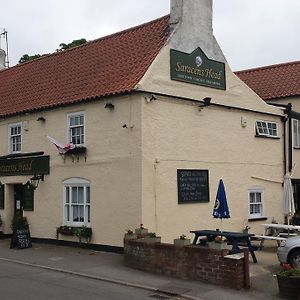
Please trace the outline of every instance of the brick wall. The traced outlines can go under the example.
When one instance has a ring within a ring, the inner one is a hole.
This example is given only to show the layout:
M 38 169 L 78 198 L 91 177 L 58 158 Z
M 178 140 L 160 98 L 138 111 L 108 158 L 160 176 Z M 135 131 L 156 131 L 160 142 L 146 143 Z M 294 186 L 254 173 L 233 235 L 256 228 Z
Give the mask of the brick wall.
M 158 243 L 154 244 L 149 244 L 137 239 L 138 240 L 124 240 L 124 252 L 125 264 L 130 267 L 137 269 L 184 279 L 198 280 L 204 282 L 230 287 L 236 289 L 249 288 L 249 268 L 248 251 L 246 258 L 238 259 L 232 259 L 223 257 L 229 254 L 229 250 L 216 250 L 201 246 L 196 246 L 192 245 L 183 247 L 177 247 L 171 244 Z

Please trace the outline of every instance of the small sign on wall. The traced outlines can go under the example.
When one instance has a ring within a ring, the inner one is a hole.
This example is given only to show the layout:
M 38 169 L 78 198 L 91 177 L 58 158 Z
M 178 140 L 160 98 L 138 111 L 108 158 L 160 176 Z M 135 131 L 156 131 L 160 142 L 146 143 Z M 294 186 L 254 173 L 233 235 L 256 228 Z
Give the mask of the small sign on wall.
M 209 177 L 208 170 L 192 169 L 178 169 L 177 172 L 178 197 L 178 203 L 181 204 L 185 203 L 204 202 L 209 202 Z

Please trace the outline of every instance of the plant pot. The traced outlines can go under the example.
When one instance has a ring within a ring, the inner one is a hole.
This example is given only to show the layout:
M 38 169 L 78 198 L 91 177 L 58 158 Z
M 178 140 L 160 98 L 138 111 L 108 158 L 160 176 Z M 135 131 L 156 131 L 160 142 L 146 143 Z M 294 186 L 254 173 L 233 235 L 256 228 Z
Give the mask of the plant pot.
M 124 237 L 125 240 L 128 240 L 137 239 L 137 234 L 125 234 Z
M 146 237 L 144 240 L 144 242 L 150 244 L 161 243 L 161 237 Z
M 292 277 L 281 276 L 277 274 L 277 279 L 279 290 L 280 296 L 291 299 L 298 299 L 298 298 L 300 295 L 300 277 Z
M 184 246 L 190 245 L 190 239 L 183 239 L 177 238 L 179 239 L 174 239 L 174 245 L 177 246 L 181 247 Z
M 208 242 L 209 248 L 217 250 L 220 250 L 227 249 L 227 243 L 225 242 L 218 242 L 212 241 L 214 242 Z
M 138 228 L 136 229 L 135 230 L 135 234 L 144 236 L 148 234 L 148 229 L 144 228 L 143 229 L 139 228 Z

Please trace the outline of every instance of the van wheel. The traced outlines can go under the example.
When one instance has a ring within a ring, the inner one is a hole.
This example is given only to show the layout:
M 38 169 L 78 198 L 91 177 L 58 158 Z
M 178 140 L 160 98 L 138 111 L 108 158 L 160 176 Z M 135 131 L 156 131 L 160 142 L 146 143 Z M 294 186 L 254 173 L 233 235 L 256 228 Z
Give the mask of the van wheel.
M 297 249 L 293 251 L 289 256 L 289 264 L 295 267 L 296 268 L 300 268 L 300 249 Z

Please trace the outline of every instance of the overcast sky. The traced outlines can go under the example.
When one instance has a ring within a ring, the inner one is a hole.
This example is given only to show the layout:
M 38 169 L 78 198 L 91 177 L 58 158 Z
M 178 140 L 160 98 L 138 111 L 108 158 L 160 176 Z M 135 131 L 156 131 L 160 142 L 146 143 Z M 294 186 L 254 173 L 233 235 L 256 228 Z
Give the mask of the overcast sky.
M 91 40 L 149 21 L 169 13 L 170 0 L 35 0 L 0 0 L 1 7 L 0 28 L 5 28 L 8 32 L 10 66 L 15 65 L 23 54 L 38 54 L 54 52 L 58 48 L 60 43 L 68 43 L 75 39 L 84 38 Z M 227 59 L 233 70 L 238 70 L 296 60 L 300 60 L 300 0 L 214 0 L 214 33 Z

